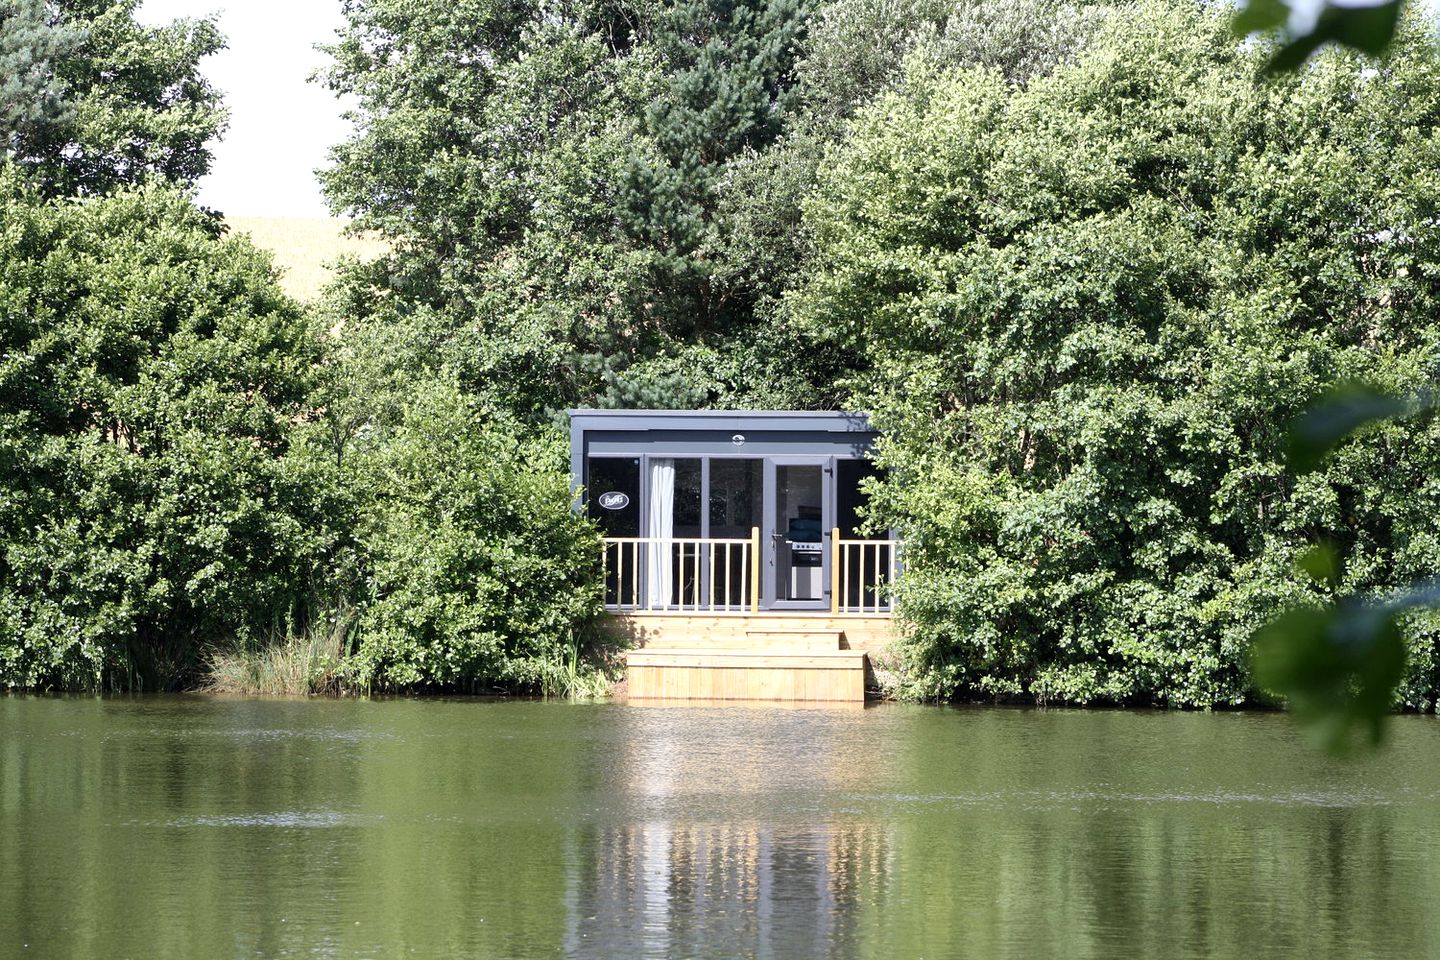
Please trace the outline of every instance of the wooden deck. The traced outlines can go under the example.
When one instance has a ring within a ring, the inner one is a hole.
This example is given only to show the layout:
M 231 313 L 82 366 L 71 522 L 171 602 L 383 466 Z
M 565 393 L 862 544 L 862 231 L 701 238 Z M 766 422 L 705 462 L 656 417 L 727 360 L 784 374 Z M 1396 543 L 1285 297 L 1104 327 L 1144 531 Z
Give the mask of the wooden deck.
M 619 613 L 606 617 L 605 628 L 636 646 L 627 655 L 628 697 L 639 700 L 757 700 L 805 702 L 864 702 L 869 653 L 883 648 L 890 639 L 891 620 L 888 616 L 787 613 L 751 614 Z

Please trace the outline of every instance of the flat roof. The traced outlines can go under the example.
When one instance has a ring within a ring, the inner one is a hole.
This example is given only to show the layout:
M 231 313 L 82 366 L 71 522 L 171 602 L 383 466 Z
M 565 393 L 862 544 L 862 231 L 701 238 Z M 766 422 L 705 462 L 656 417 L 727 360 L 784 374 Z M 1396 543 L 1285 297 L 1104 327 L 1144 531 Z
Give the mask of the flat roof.
M 602 409 L 581 408 L 566 411 L 573 425 L 586 429 L 651 430 L 719 429 L 782 430 L 806 430 L 832 432 L 874 432 L 865 413 L 833 411 L 761 410 L 714 410 Z
M 831 417 L 842 418 L 865 417 L 865 413 L 844 411 L 767 410 L 715 409 L 700 409 L 694 410 L 649 408 L 643 409 L 578 408 L 566 410 L 570 416 L 602 415 L 613 416 L 640 416 L 671 415 L 725 417 Z

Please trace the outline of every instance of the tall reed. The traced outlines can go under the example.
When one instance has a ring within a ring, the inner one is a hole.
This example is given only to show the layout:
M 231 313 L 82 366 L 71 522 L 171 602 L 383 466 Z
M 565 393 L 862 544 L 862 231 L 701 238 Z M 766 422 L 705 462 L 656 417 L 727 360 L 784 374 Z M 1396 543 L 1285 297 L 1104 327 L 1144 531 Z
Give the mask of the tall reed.
M 581 657 L 581 644 L 578 639 L 572 637 L 571 642 L 546 659 L 541 676 L 541 693 L 547 697 L 560 697 L 576 700 L 598 700 L 610 697 L 612 684 L 604 669 Z
M 324 616 L 315 616 L 302 630 L 291 629 L 259 643 L 238 645 L 228 650 L 216 651 L 208 660 L 208 677 L 203 689 L 212 692 L 257 695 L 295 696 L 343 693 L 346 688 L 345 662 L 354 616 L 350 610 L 341 609 Z

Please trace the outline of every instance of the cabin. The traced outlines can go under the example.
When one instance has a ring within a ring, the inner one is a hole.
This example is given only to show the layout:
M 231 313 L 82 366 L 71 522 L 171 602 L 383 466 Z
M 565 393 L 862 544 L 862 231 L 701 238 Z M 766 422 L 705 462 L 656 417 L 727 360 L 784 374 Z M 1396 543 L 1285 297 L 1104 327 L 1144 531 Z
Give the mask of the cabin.
M 901 543 L 893 536 L 862 533 L 866 481 L 877 470 L 868 458 L 877 436 L 863 413 L 753 411 L 571 410 L 571 470 L 579 505 L 602 529 L 606 628 L 632 642 L 626 665 L 630 699 L 739 699 L 863 701 L 869 659 L 890 640 L 892 589 L 901 568 Z

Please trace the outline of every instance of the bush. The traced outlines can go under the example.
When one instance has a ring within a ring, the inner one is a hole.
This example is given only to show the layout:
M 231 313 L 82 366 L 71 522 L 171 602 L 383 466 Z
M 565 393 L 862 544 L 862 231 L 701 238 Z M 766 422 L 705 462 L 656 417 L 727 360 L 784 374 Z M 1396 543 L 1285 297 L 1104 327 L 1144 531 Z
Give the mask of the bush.
M 415 387 L 397 425 L 352 462 L 364 494 L 357 534 L 366 569 L 366 598 L 353 665 L 357 681 L 378 688 L 499 686 L 532 689 L 548 687 L 553 664 L 568 661 L 600 607 L 600 540 L 590 521 L 573 511 L 563 438 L 558 433 L 530 436 L 442 378 Z
M 1074 63 L 1019 87 L 994 72 L 913 67 L 903 87 L 862 113 L 806 211 L 818 248 L 812 276 L 791 303 L 802 322 L 869 358 L 858 400 L 888 437 L 880 454 L 891 480 L 878 492 L 877 521 L 900 527 L 910 546 L 902 607 L 915 626 L 906 648 L 910 696 L 1019 695 L 1039 700 L 1235 704 L 1255 697 L 1247 668 L 1248 636 L 1278 608 L 1322 588 L 1293 573 L 1295 555 L 1316 538 L 1334 541 L 1352 560 L 1338 589 L 1379 595 L 1440 568 L 1434 519 L 1440 507 L 1440 427 L 1378 427 L 1348 446 L 1320 472 L 1295 481 L 1281 469 L 1287 423 L 1335 380 L 1358 379 L 1398 394 L 1435 386 L 1440 374 L 1440 238 L 1435 171 L 1440 168 L 1440 70 L 1430 37 L 1412 34 L 1379 66 L 1349 55 L 1327 54 L 1295 76 L 1268 82 L 1258 75 L 1267 50 L 1233 42 L 1222 11 L 1152 3 L 1111 21 Z M 1434 630 L 1411 623 L 1412 671 L 1403 696 L 1414 705 L 1434 700 Z
M 7 686 L 150 689 L 174 687 L 193 678 L 204 644 L 263 635 L 305 605 L 335 545 L 333 485 L 309 458 L 292 455 L 293 424 L 305 416 L 321 341 L 307 317 L 279 291 L 267 258 L 244 241 L 220 239 L 215 221 L 175 192 L 147 187 L 88 202 L 42 201 L 18 177 L 0 169 L 0 682 Z

